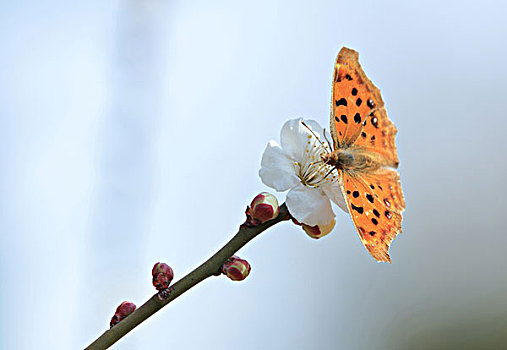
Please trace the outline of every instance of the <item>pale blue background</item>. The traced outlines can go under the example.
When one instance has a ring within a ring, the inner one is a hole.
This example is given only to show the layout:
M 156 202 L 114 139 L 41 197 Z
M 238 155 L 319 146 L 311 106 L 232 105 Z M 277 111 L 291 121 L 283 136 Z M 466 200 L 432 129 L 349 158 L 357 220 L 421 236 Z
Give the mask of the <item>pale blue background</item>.
M 335 55 L 344 44 L 359 51 L 362 66 L 382 91 L 390 116 L 397 126 L 402 179 L 407 203 L 403 233 L 392 246 L 393 265 L 376 264 L 361 245 L 348 216 L 339 212 L 334 233 L 319 241 L 311 240 L 297 227 L 287 222 L 271 229 L 239 253 L 252 263 L 252 273 L 244 283 L 233 283 L 224 278 L 212 278 L 169 305 L 118 343 L 115 349 L 364 349 L 495 348 L 507 342 L 507 154 L 507 67 L 507 8 L 502 1 L 253 1 L 81 1 L 1 1 L 0 6 L 0 254 L 0 349 L 81 349 L 105 330 L 117 304 L 127 299 L 140 305 L 154 292 L 149 278 L 153 263 L 160 260 L 170 264 L 179 278 L 193 269 L 230 238 L 244 218 L 244 208 L 255 194 L 267 189 L 256 176 L 266 141 L 277 137 L 285 120 L 301 116 L 328 125 L 330 85 Z

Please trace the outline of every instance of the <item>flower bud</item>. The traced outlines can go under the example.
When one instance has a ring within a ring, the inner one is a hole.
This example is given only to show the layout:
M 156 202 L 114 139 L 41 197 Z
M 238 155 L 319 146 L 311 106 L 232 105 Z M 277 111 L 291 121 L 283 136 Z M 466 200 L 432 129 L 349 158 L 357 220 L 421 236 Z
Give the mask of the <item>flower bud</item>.
M 133 303 L 127 301 L 123 301 L 117 308 L 115 313 L 110 322 L 110 327 L 112 327 L 117 324 L 125 318 L 130 314 L 136 309 L 136 305 Z
M 152 274 L 153 278 L 152 282 L 156 289 L 160 291 L 168 288 L 174 276 L 172 268 L 166 264 L 158 262 L 154 266 L 152 270 Z
M 330 233 L 333 229 L 336 223 L 334 219 L 327 225 L 322 225 L 310 226 L 303 223 L 301 225 L 303 229 L 311 238 L 318 239 Z
M 279 207 L 277 199 L 275 196 L 267 192 L 262 192 L 254 198 L 249 207 L 247 207 L 246 213 L 247 217 L 246 224 L 248 226 L 256 226 L 265 222 L 273 219 L 277 217 L 279 213 Z
M 240 281 L 245 279 L 249 275 L 251 268 L 250 264 L 245 260 L 233 255 L 222 267 L 222 272 L 230 279 L 234 281 Z

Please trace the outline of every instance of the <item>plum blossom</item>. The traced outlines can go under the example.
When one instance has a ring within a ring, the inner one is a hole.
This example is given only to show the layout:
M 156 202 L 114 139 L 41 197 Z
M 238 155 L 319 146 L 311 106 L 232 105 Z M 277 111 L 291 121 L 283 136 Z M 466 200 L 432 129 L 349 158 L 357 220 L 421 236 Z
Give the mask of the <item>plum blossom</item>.
M 337 177 L 337 172 L 333 167 L 322 162 L 321 156 L 332 151 L 329 144 L 323 138 L 324 132 L 322 128 L 315 120 L 291 119 L 283 125 L 280 135 L 280 144 L 273 140 L 269 142 L 263 154 L 259 176 L 264 184 L 280 192 L 289 190 L 286 200 L 286 204 L 291 215 L 299 222 L 310 226 L 329 225 L 334 219 L 335 215 L 332 209 L 330 199 L 347 213 L 347 207 L 340 188 Z

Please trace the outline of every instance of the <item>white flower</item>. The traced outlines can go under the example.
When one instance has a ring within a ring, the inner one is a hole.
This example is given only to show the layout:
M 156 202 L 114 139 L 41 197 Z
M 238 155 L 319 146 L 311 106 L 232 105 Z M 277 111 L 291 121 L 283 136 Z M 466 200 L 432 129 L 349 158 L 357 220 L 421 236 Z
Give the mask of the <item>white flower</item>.
M 282 128 L 280 136 L 281 147 L 276 141 L 269 141 L 263 155 L 259 175 L 264 184 L 278 191 L 288 191 L 286 203 L 290 213 L 297 221 L 311 226 L 320 225 L 329 225 L 335 216 L 331 206 L 330 199 L 346 212 L 348 211 L 337 178 L 337 172 L 332 166 L 323 164 L 321 155 L 332 152 L 326 140 L 320 140 L 324 134 L 323 130 L 318 123 L 312 120 L 293 119 L 286 122 Z

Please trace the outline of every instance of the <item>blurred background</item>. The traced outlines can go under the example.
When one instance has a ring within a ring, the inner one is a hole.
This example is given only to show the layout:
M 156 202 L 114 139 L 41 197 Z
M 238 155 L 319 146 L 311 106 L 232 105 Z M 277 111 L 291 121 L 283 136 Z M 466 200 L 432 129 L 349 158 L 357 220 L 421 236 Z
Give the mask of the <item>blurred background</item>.
M 401 175 L 407 204 L 403 225 L 404 230 L 391 247 L 392 264 L 377 264 L 362 247 L 349 217 L 337 208 L 337 224 L 332 234 L 316 242 L 291 223 L 280 224 L 261 235 L 238 253 L 252 264 L 252 274 L 241 284 L 213 277 L 185 294 L 118 342 L 114 349 L 152 349 L 162 347 L 184 349 L 499 349 L 507 344 L 507 304 L 506 151 L 507 7 L 503 1 L 330 1 L 219 1 L 7 1 L 0 2 L 0 286 L 0 349 L 82 349 L 107 329 L 116 307 L 126 299 L 140 305 L 152 295 L 151 268 L 157 260 L 171 264 L 178 279 L 191 271 L 230 239 L 244 219 L 244 208 L 257 193 L 267 189 L 257 176 L 263 150 L 270 139 L 278 140 L 280 128 L 288 118 L 306 117 L 328 126 L 332 74 L 336 53 L 345 45 L 357 50 L 366 73 L 380 87 L 391 119 L 397 124 Z

